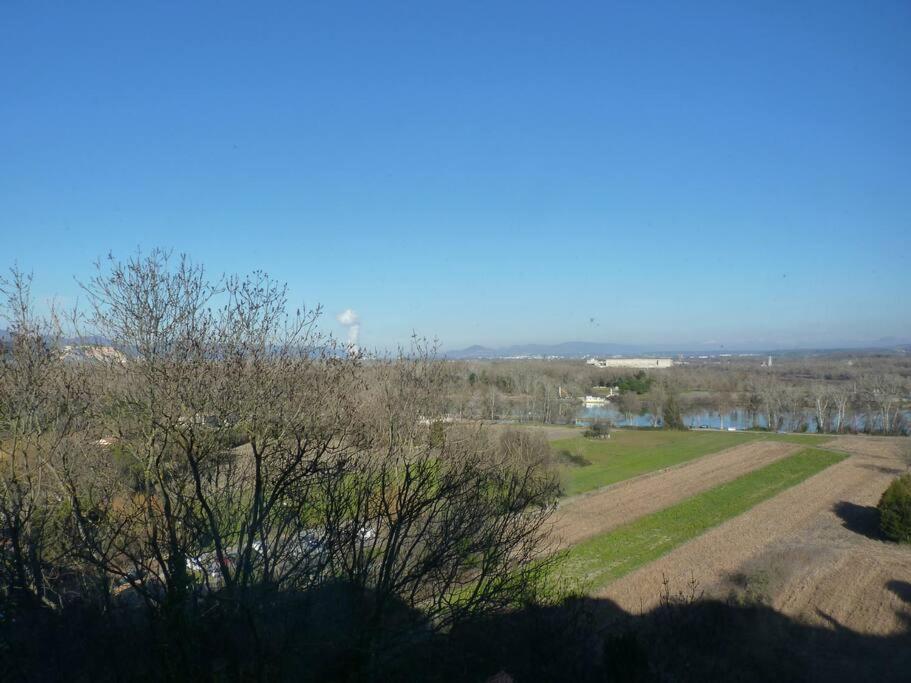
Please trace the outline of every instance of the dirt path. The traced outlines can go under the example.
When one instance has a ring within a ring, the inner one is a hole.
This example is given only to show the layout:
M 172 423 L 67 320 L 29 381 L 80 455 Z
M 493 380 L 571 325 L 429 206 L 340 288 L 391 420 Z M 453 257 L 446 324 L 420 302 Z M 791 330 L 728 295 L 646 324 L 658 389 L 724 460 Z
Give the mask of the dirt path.
M 671 592 L 686 592 L 691 576 L 710 597 L 727 597 L 731 592 L 762 601 L 784 613 L 812 624 L 849 628 L 862 633 L 887 634 L 902 632 L 911 619 L 911 549 L 879 540 L 874 506 L 890 481 L 904 469 L 898 457 L 907 440 L 864 437 L 840 437 L 827 446 L 854 455 L 684 545 L 660 559 L 612 583 L 599 594 L 632 611 L 651 608 L 659 602 L 663 576 L 668 576 Z
M 561 548 L 576 544 L 589 537 L 602 533 L 647 514 L 653 513 L 694 495 L 776 461 L 799 450 L 802 446 L 783 442 L 761 441 L 744 444 L 673 467 L 647 474 L 575 497 L 560 506 L 554 526 L 554 534 Z

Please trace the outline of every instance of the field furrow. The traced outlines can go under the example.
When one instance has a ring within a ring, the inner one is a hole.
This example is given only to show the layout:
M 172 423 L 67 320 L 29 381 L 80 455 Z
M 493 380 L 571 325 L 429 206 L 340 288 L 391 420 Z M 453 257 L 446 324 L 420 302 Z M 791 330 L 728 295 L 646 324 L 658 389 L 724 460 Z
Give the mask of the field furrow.
M 761 441 L 744 444 L 676 466 L 647 474 L 569 499 L 559 508 L 554 527 L 555 538 L 560 548 L 573 545 L 598 534 L 603 533 L 643 516 L 657 511 L 792 454 L 801 447 L 797 444 L 769 441 Z
M 787 614 L 818 625 L 846 627 L 866 633 L 896 633 L 906 626 L 911 614 L 911 567 L 906 549 L 879 540 L 873 507 L 892 478 L 902 470 L 893 441 L 864 438 L 838 438 L 830 446 L 854 455 L 673 550 L 667 554 L 606 586 L 598 595 L 612 599 L 626 610 L 649 609 L 659 603 L 665 577 L 672 592 L 687 592 L 692 581 L 711 597 L 725 597 L 733 593 L 764 602 Z

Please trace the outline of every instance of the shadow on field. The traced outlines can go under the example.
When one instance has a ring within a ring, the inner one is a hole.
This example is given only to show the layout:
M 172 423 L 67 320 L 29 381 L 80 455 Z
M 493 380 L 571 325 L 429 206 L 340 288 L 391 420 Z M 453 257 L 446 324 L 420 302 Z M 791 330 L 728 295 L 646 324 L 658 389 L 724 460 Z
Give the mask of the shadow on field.
M 576 605 L 565 605 L 554 612 L 543 611 L 526 624 L 527 613 L 494 620 L 488 628 L 476 628 L 472 634 L 460 634 L 463 652 L 486 653 L 487 668 L 505 671 L 518 681 L 551 680 L 580 681 L 611 680 L 761 681 L 776 680 L 814 681 L 907 680 L 905 675 L 911 665 L 911 634 L 883 637 L 860 635 L 828 618 L 831 629 L 803 624 L 764 606 L 739 606 L 717 601 L 702 601 L 686 605 L 666 605 L 641 616 L 625 613 L 610 601 L 587 599 Z M 591 629 L 578 628 L 585 621 L 567 616 L 576 608 L 591 619 Z M 501 647 L 499 660 L 488 650 Z M 499 640 L 491 635 L 501 633 Z
M 645 614 L 626 613 L 609 600 L 575 597 L 555 606 L 533 606 L 465 623 L 447 633 L 434 632 L 417 613 L 403 609 L 377 643 L 363 647 L 363 618 L 370 596 L 355 597 L 342 586 L 310 595 L 285 596 L 270 602 L 266 612 L 252 616 L 260 629 L 255 638 L 245 631 L 246 620 L 201 617 L 188 625 L 179 643 L 162 628 L 127 614 L 73 613 L 66 619 L 44 613 L 1 625 L 0 634 L 8 669 L 0 665 L 2 680 L 72 681 L 173 680 L 365 681 L 487 681 L 500 674 L 497 681 L 766 681 L 770 680 L 811 681 L 905 680 L 911 665 L 911 638 L 908 633 L 885 637 L 855 633 L 825 614 L 828 628 L 803 624 L 764 606 L 711 601 L 667 603 Z M 896 582 L 892 589 L 906 601 L 911 600 L 911 584 Z
M 844 527 L 851 531 L 875 540 L 885 540 L 879 525 L 879 513 L 876 507 L 870 506 L 863 506 L 847 501 L 840 501 L 833 506 L 833 511 L 842 521 Z
M 891 580 L 886 585 L 887 589 L 889 590 L 905 603 L 911 605 L 911 583 L 899 580 Z
M 895 467 L 871 464 L 863 464 L 859 467 L 873 471 L 888 475 L 899 476 L 905 472 L 905 470 L 900 468 Z

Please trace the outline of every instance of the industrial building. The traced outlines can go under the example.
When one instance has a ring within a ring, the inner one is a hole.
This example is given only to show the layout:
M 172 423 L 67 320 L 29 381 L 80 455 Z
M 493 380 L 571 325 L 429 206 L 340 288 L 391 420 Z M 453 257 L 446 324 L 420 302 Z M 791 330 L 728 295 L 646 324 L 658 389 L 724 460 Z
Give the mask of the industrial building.
M 591 358 L 586 363 L 602 368 L 620 368 L 643 369 L 663 369 L 672 367 L 674 363 L 671 358 L 613 358 L 603 359 Z

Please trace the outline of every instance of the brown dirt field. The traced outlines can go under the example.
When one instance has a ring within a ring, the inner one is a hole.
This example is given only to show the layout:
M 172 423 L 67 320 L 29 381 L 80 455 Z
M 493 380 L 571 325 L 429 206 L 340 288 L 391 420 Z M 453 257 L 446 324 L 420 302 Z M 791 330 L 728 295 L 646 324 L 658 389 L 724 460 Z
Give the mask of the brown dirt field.
M 866 456 L 875 459 L 884 459 L 890 463 L 890 467 L 898 463 L 903 453 L 911 452 L 911 438 L 840 435 L 833 438 L 820 447 L 832 450 L 838 450 L 853 454 Z
M 902 633 L 911 623 L 911 548 L 886 542 L 879 539 L 875 506 L 883 490 L 904 468 L 899 455 L 909 442 L 903 438 L 839 437 L 825 447 L 849 452 L 854 455 L 680 547 L 660 559 L 612 583 L 599 593 L 631 611 L 647 610 L 659 603 L 664 575 L 668 578 L 671 593 L 686 592 L 689 581 L 693 578 L 708 598 L 736 596 L 765 603 L 785 614 L 810 624 L 880 635 Z
M 580 427 L 559 425 L 532 425 L 524 423 L 507 424 L 484 421 L 473 423 L 477 425 L 483 425 L 484 429 L 494 434 L 508 430 L 521 430 L 522 432 L 536 434 L 543 436 L 547 441 L 551 441 L 581 436 L 584 430 Z
M 549 441 L 576 437 L 582 434 L 584 430 L 578 427 L 572 426 L 548 425 L 549 426 L 535 425 L 502 425 L 503 428 L 520 428 L 535 433 L 541 434 Z
M 771 463 L 797 451 L 802 446 L 783 442 L 761 441 L 741 445 L 669 468 L 650 473 L 571 498 L 562 504 L 556 515 L 554 534 L 559 547 L 564 548 L 648 514 L 655 512 L 701 492 Z

